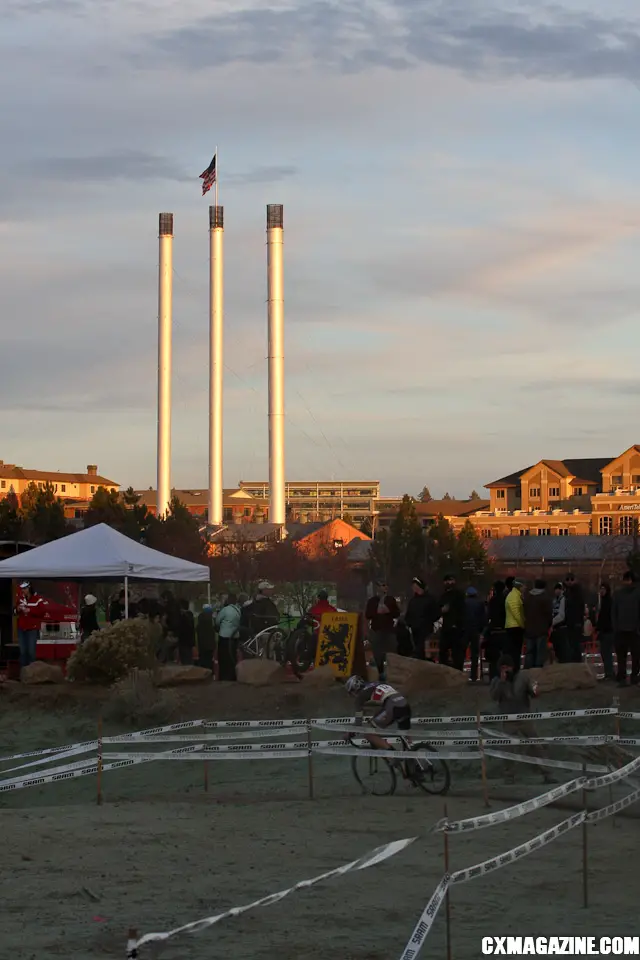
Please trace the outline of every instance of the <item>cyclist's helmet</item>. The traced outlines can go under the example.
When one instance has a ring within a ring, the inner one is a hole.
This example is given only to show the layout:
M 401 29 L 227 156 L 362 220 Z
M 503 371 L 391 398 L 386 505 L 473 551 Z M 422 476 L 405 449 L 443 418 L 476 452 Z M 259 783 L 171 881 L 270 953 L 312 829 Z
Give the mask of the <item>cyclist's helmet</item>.
M 366 681 L 361 677 L 356 675 L 351 677 L 347 680 L 345 689 L 349 694 L 353 694 L 358 692 L 366 685 Z

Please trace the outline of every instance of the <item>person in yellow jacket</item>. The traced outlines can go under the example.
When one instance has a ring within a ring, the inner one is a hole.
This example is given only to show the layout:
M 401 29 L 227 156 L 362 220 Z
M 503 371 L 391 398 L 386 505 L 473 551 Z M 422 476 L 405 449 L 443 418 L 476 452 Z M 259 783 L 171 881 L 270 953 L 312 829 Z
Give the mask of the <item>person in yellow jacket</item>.
M 507 596 L 505 604 L 506 615 L 505 619 L 506 641 L 506 652 L 513 661 L 515 674 L 520 669 L 525 622 L 523 595 L 524 586 L 523 582 L 515 579 L 512 588 Z

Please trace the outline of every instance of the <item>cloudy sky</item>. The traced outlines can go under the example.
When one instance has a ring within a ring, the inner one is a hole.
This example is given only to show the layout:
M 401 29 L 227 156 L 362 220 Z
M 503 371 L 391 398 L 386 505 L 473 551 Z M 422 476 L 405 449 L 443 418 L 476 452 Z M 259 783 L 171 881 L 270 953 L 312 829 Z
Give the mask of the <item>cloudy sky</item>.
M 633 0 L 183 0 L 2 0 L 0 11 L 0 290 L 2 459 L 25 466 L 79 471 L 90 461 L 122 485 L 155 486 L 157 279 L 157 219 L 161 209 L 175 214 L 173 484 L 182 487 L 207 485 L 208 211 L 197 179 L 219 144 L 220 200 L 225 209 L 225 485 L 267 475 L 265 203 L 285 203 L 287 470 L 289 478 L 382 479 L 384 493 L 448 490 L 458 495 L 542 457 L 613 456 L 639 439 L 637 409 L 640 392 L 640 7 Z

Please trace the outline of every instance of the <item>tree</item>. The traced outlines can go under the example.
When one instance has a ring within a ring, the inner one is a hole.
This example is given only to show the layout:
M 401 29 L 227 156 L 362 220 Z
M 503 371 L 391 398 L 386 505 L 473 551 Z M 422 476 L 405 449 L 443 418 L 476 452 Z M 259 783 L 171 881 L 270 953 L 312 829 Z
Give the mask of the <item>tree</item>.
M 452 500 L 454 498 L 447 492 L 446 491 L 442 499 L 448 501 Z
M 360 526 L 360 531 L 364 534 L 369 537 L 373 537 L 373 528 L 371 520 L 368 516 L 363 521 Z
M 474 489 L 473 489 L 470 494 L 468 499 L 471 501 L 476 501 L 481 499 L 481 498 L 478 492 Z
M 418 518 L 413 498 L 409 494 L 405 494 L 398 512 L 387 531 L 381 530 L 373 544 L 372 559 L 379 572 L 385 576 L 391 586 L 397 587 L 405 583 L 422 570 L 425 562 L 425 539 L 422 527 Z
M 84 518 L 84 527 L 87 528 L 102 523 L 106 524 L 117 530 L 123 532 L 127 524 L 127 510 L 123 501 L 116 490 L 108 490 L 103 486 L 99 486 L 90 502 Z
M 149 546 L 162 552 L 198 563 L 203 562 L 206 557 L 206 544 L 200 534 L 200 525 L 198 520 L 190 514 L 189 510 L 175 495 L 171 500 L 166 516 L 160 518 L 154 517 L 150 519 L 146 539 Z
M 53 485 L 48 482 L 41 488 L 31 481 L 21 496 L 20 513 L 23 523 L 24 534 L 34 543 L 45 543 L 65 536 L 68 531 L 67 525 L 64 515 L 64 506 L 62 500 L 56 496 Z
M 453 571 L 455 566 L 456 550 L 456 538 L 451 524 L 444 516 L 440 515 L 435 523 L 429 529 L 427 537 L 427 552 L 428 566 L 440 576 Z
M 483 564 L 486 559 L 486 551 L 482 542 L 476 530 L 471 521 L 467 519 L 463 527 L 460 531 L 457 537 L 457 545 L 458 561 L 462 566 L 467 563 Z
M 433 499 L 428 486 L 425 485 L 422 490 L 417 499 L 422 502 L 428 502 Z
M 18 541 L 22 536 L 23 522 L 19 512 L 20 508 L 20 504 L 17 495 L 12 487 L 4 498 L 0 502 L 0 539 L 5 540 Z
M 353 517 L 350 513 L 347 512 L 342 515 L 342 520 L 352 526 L 354 526 L 354 522 Z
M 137 506 L 139 503 L 140 497 L 134 490 L 130 485 L 122 494 L 122 499 L 126 507 L 132 507 L 130 508 Z

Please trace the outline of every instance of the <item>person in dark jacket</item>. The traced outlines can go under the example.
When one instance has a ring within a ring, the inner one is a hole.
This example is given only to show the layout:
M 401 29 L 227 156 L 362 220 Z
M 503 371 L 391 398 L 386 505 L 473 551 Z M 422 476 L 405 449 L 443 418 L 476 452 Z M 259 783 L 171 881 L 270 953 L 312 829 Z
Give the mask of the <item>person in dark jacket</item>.
M 442 620 L 439 649 L 439 663 L 449 665 L 463 672 L 464 667 L 465 648 L 465 605 L 463 592 L 456 586 L 455 576 L 449 574 L 444 577 L 444 591 L 441 598 L 440 605 Z
M 506 637 L 505 626 L 506 611 L 505 606 L 505 582 L 498 580 L 493 585 L 488 598 L 487 624 L 485 628 L 483 644 L 484 650 L 484 656 L 489 668 L 489 679 L 491 680 L 498 675 L 497 663 L 504 650 Z
M 485 603 L 479 597 L 475 587 L 469 586 L 466 591 L 464 621 L 465 650 L 470 649 L 471 664 L 470 681 L 475 683 L 478 678 L 478 668 L 480 660 L 480 638 L 487 620 L 487 609 Z M 482 672 L 480 668 L 480 679 L 482 679 Z
M 626 682 L 626 673 L 627 655 L 631 653 L 631 674 L 630 681 L 632 685 L 637 684 L 640 671 L 640 594 L 632 571 L 626 571 L 623 576 L 623 583 L 621 588 L 614 593 L 612 604 L 612 622 L 616 654 L 618 666 L 616 679 L 620 686 L 624 686 Z
M 199 665 L 213 672 L 214 666 L 215 640 L 215 627 L 213 615 L 213 607 L 209 604 L 205 604 L 198 616 L 196 629 L 197 635 L 197 642 Z
M 596 624 L 597 638 L 604 670 L 604 680 L 614 680 L 613 653 L 614 646 L 612 618 L 612 603 L 611 590 L 609 584 L 602 583 L 600 587 L 596 615 Z
M 369 632 L 368 639 L 379 674 L 380 680 L 384 680 L 387 653 L 396 651 L 396 637 L 394 629 L 395 622 L 401 614 L 396 599 L 389 593 L 388 586 L 385 581 L 379 581 L 376 585 L 376 592 L 367 602 L 365 609 L 365 618 L 369 624 Z
M 82 640 L 84 642 L 91 634 L 100 630 L 97 615 L 97 598 L 93 595 L 89 594 L 84 597 L 84 603 L 81 608 L 79 621 Z
M 525 669 L 544 666 L 547 659 L 549 634 L 553 617 L 553 601 L 547 590 L 546 580 L 536 579 L 532 590 L 525 595 L 524 599 L 526 652 L 525 657 Z
M 404 622 L 411 632 L 413 644 L 411 655 L 417 659 L 424 660 L 426 656 L 425 645 L 428 638 L 433 632 L 433 625 L 439 617 L 439 610 L 435 599 L 430 595 L 424 582 L 421 578 L 415 577 L 412 582 L 412 596 L 409 600 L 404 618 Z
M 184 597 L 179 601 L 180 617 L 178 629 L 178 654 L 180 663 L 184 665 L 189 665 L 193 663 L 193 649 L 195 645 L 195 623 L 193 614 L 189 608 L 189 602 Z
M 565 623 L 569 662 L 582 662 L 582 643 L 584 623 L 585 597 L 581 586 L 573 573 L 569 573 L 565 579 Z
M 113 599 L 110 604 L 109 611 L 109 622 L 114 623 L 125 618 L 125 591 L 124 589 L 119 592 L 118 597 Z

